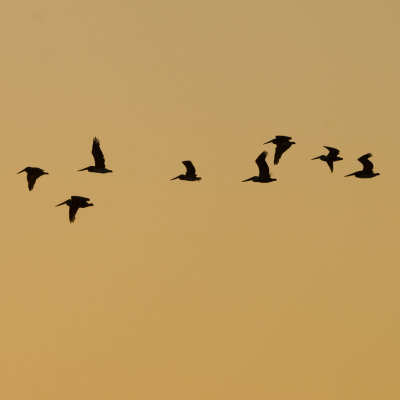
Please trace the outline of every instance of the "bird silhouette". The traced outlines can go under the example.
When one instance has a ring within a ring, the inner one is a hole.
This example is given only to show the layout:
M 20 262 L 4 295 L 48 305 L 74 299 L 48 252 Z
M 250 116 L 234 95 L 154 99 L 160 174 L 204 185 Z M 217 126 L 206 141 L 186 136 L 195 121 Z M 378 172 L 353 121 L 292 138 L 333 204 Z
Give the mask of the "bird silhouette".
M 201 177 L 198 177 L 196 173 L 196 170 L 192 162 L 190 161 L 182 161 L 186 168 L 186 174 L 182 174 L 177 176 L 176 177 L 171 179 L 172 180 L 178 179 L 182 180 L 191 181 L 197 181 L 201 180 Z
M 88 201 L 91 199 L 79 196 L 71 196 L 71 198 L 55 206 L 57 207 L 61 205 L 65 204 L 70 207 L 69 208 L 69 219 L 72 224 L 75 220 L 75 216 L 79 208 L 84 208 L 89 207 L 94 205 Z
M 26 168 L 18 172 L 17 174 L 19 174 L 23 172 L 27 172 L 28 188 L 30 192 L 33 188 L 37 179 L 41 176 L 47 174 L 49 174 L 43 170 L 43 169 L 35 167 L 26 167 Z
M 266 162 L 267 151 L 263 151 L 257 158 L 255 161 L 259 169 L 259 175 L 244 180 L 241 182 L 246 182 L 250 181 L 262 183 L 266 183 L 276 181 L 276 179 L 272 178 L 271 178 L 268 165 Z
M 347 175 L 344 177 L 353 176 L 354 176 L 358 178 L 372 178 L 378 175 L 380 175 L 380 173 L 374 173 L 373 170 L 373 163 L 368 159 L 373 155 L 370 153 L 368 153 L 357 159 L 363 165 L 363 169 Z
M 100 147 L 100 143 L 97 137 L 96 136 L 93 140 L 92 149 L 92 154 L 94 158 L 95 164 L 95 166 L 90 166 L 79 170 L 77 171 L 81 171 L 88 170 L 89 172 L 102 173 L 108 173 L 113 172 L 113 171 L 106 168 L 105 165 L 105 159 L 102 151 Z
M 311 159 L 314 160 L 319 159 L 326 162 L 328 165 L 331 171 L 332 173 L 333 171 L 333 163 L 336 161 L 343 160 L 343 158 L 339 157 L 338 156 L 338 155 L 340 151 L 338 149 L 331 147 L 327 146 L 323 146 L 330 152 L 326 155 L 322 155 Z
M 293 138 L 287 136 L 277 135 L 275 138 L 269 141 L 264 143 L 265 144 L 271 143 L 271 142 L 276 145 L 275 153 L 274 158 L 274 165 L 278 164 L 281 157 L 283 153 L 289 149 L 296 142 L 293 142 L 289 141 Z

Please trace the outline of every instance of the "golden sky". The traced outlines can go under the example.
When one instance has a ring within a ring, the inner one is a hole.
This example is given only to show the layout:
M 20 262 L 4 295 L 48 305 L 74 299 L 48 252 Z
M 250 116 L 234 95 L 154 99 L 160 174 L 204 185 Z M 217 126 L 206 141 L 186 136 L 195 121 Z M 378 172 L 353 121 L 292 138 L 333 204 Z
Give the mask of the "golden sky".
M 399 243 L 400 189 L 398 176 L 400 65 L 398 0 L 301 0 L 210 0 L 128 1 L 4 0 L 0 6 L 1 92 L 0 99 L 2 206 L 0 297 L 1 335 L 0 397 L 9 400 L 161 400 L 311 400 L 400 399 Z M 100 139 L 108 167 L 115 172 L 105 175 L 76 171 L 92 164 L 91 145 L 94 135 Z M 262 150 L 267 150 L 272 175 L 278 181 L 268 184 L 240 183 L 258 172 L 254 160 Z M 79 210 L 75 224 L 68 223 L 68 207 L 53 207 L 72 195 L 89 196 L 95 207 Z M 374 153 L 372 160 L 380 176 L 366 181 L 344 176 L 361 168 L 356 158 L 368 152 Z M 283 156 L 278 166 L 271 163 L 274 145 L 262 145 L 277 134 L 292 136 L 296 144 Z M 323 145 L 338 147 L 344 160 L 336 163 L 333 175 L 324 163 L 309 159 L 324 153 Z M 197 183 L 168 180 L 185 171 L 181 161 L 191 159 L 203 180 Z M 40 178 L 29 193 L 24 175 L 15 173 L 27 166 L 43 167 L 50 174 Z

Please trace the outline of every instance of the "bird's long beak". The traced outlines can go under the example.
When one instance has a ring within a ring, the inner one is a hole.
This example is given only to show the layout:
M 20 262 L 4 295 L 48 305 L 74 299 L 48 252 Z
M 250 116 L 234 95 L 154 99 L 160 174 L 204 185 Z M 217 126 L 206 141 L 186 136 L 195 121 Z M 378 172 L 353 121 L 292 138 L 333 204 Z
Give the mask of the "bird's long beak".
M 176 177 L 169 180 L 174 180 L 179 178 L 180 175 Z
M 269 141 L 264 143 L 265 144 L 267 144 L 273 141 L 273 139 Z
M 311 159 L 312 160 L 320 159 L 320 156 L 316 157 Z
M 352 173 L 350 174 L 344 176 L 347 177 L 355 175 L 355 173 Z
M 22 170 L 17 173 L 18 174 L 19 174 L 25 171 L 25 169 Z
M 89 167 L 84 168 L 77 171 L 79 172 L 80 171 L 88 170 Z
M 67 201 L 65 201 L 55 206 L 56 207 L 58 207 L 59 206 L 67 203 Z
M 252 178 L 248 178 L 248 179 L 243 180 L 240 182 L 247 182 L 252 180 Z

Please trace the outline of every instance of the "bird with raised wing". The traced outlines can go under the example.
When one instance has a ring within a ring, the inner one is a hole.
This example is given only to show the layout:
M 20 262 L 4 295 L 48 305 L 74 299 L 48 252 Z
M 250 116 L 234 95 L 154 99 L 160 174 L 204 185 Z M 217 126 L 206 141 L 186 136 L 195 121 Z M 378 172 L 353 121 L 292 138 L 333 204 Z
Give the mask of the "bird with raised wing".
M 69 219 L 72 224 L 75 220 L 75 216 L 79 208 L 84 208 L 88 207 L 93 206 L 93 203 L 89 203 L 90 198 L 86 198 L 81 196 L 71 196 L 71 198 L 55 206 L 57 207 L 61 205 L 65 204 L 70 207 L 69 208 Z
M 296 142 L 291 142 L 292 137 L 277 135 L 275 138 L 269 141 L 264 143 L 265 144 L 271 143 L 271 142 L 276 145 L 275 153 L 274 158 L 274 165 L 278 164 L 281 157 L 283 153 L 289 149 Z
M 332 173 L 333 171 L 333 163 L 337 161 L 344 160 L 342 159 L 344 158 L 338 157 L 339 152 L 341 152 L 337 149 L 332 147 L 326 146 L 322 146 L 324 147 L 330 152 L 326 155 L 322 155 L 311 159 L 314 160 L 319 159 L 326 162 L 330 169 Z
M 43 169 L 35 167 L 26 167 L 26 168 L 18 172 L 17 174 L 19 174 L 23 172 L 27 172 L 28 188 L 30 192 L 33 188 L 37 179 L 41 176 L 47 174 L 49 174 L 43 170 Z
M 250 181 L 262 183 L 266 183 L 276 181 L 276 179 L 271 177 L 268 164 L 267 164 L 266 160 L 267 152 L 263 151 L 257 158 L 255 161 L 259 169 L 259 175 L 244 180 L 241 182 L 246 182 Z
M 195 167 L 191 161 L 187 160 L 188 161 L 182 161 L 182 162 L 186 168 L 186 173 L 184 174 L 179 175 L 174 178 L 170 179 L 173 180 L 178 179 L 188 181 L 198 181 L 202 179 L 202 178 L 197 176 Z
M 88 170 L 89 172 L 102 173 L 108 173 L 113 172 L 113 171 L 106 168 L 105 163 L 105 159 L 102 151 L 100 147 L 100 143 L 98 138 L 96 136 L 93 140 L 92 149 L 92 154 L 95 162 L 95 166 L 90 166 L 79 170 L 77 171 L 81 171 Z
M 347 175 L 344 177 L 353 176 L 354 176 L 358 178 L 372 178 L 381 174 L 373 172 L 373 163 L 368 159 L 373 155 L 370 153 L 368 153 L 357 159 L 363 165 L 363 169 Z

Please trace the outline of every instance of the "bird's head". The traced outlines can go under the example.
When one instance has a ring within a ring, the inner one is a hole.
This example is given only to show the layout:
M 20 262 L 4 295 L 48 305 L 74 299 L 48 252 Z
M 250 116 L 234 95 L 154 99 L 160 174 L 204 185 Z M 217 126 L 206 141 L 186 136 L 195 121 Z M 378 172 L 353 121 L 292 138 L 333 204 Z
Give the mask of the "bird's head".
M 169 180 L 183 179 L 182 178 L 186 175 L 181 175 L 183 174 L 179 175 Z

